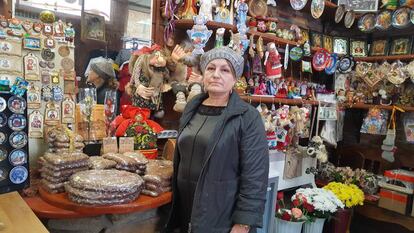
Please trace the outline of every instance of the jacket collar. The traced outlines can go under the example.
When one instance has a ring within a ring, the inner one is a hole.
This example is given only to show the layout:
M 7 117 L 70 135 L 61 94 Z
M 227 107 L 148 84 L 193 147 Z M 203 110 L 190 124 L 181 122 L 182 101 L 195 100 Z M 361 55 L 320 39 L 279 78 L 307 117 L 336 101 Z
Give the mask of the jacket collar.
M 234 90 L 230 96 L 227 106 L 223 112 L 223 113 L 228 115 L 228 118 L 233 116 L 242 114 L 243 113 L 248 110 L 247 106 L 244 102 Z M 183 121 L 184 125 L 182 126 L 185 126 L 195 113 L 204 100 L 208 98 L 208 94 L 206 93 L 201 93 L 193 98 L 187 105 L 185 113 L 183 115 Z

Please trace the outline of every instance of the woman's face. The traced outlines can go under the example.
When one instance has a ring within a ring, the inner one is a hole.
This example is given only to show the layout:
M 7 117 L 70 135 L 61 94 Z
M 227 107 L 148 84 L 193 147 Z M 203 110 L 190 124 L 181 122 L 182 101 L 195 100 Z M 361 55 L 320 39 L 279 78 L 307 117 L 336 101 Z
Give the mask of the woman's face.
M 203 78 L 203 82 L 205 90 L 210 93 L 230 93 L 230 92 L 235 84 L 236 78 L 233 72 L 233 69 L 227 60 L 223 59 L 215 59 L 210 62 L 206 67 Z
M 87 80 L 87 82 L 93 83 L 96 86 L 100 85 L 102 81 L 102 80 L 99 76 L 98 74 L 97 74 L 91 69 L 89 72 Z

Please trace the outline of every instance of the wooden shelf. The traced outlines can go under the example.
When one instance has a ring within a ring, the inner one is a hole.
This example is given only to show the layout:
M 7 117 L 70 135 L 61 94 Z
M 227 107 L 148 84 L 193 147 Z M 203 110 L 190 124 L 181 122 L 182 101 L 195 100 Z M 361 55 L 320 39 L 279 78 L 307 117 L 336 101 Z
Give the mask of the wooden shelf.
M 337 5 L 330 1 L 325 1 L 325 6 L 326 8 L 335 9 L 337 8 Z
M 51 194 L 39 187 L 39 193 L 41 198 L 46 202 L 50 204 L 59 208 L 80 213 L 89 215 L 112 214 L 123 214 L 127 213 L 145 211 L 151 209 L 157 208 L 163 205 L 167 204 L 171 202 L 172 193 L 170 192 L 164 193 L 157 197 L 152 197 L 146 196 L 141 194 L 135 201 L 126 204 L 112 205 L 101 206 L 91 205 L 83 205 L 75 203 L 69 200 L 67 193 Z
M 380 105 L 367 104 L 361 103 L 357 103 L 357 104 L 348 105 L 348 104 L 343 106 L 347 108 L 362 109 L 368 109 L 376 107 L 380 109 L 391 110 L 393 109 L 393 105 L 388 106 Z M 409 107 L 397 106 L 403 109 L 407 112 L 414 112 L 414 107 Z
M 380 56 L 362 57 L 354 57 L 355 61 L 375 62 L 382 61 L 386 61 L 403 60 L 414 60 L 414 54 L 409 54 L 407 55 L 400 55 L 384 56 Z
M 274 42 L 275 44 L 282 45 L 287 45 L 285 44 L 293 45 L 295 46 L 300 44 L 298 42 L 286 40 L 278 37 L 275 34 L 271 33 L 263 33 L 255 31 L 253 32 L 248 32 L 247 34 L 249 38 L 250 35 L 254 35 L 254 37 L 258 37 L 256 39 L 261 36 L 263 38 L 264 42 Z M 224 28 L 227 30 L 232 30 L 233 32 L 237 32 L 237 27 L 234 25 L 222 23 L 220 23 L 212 21 L 208 21 L 206 25 L 209 29 L 213 29 Z M 185 29 L 190 29 L 194 25 L 194 21 L 192 20 L 186 20 L 180 19 L 182 20 L 176 20 L 175 22 L 176 28 Z

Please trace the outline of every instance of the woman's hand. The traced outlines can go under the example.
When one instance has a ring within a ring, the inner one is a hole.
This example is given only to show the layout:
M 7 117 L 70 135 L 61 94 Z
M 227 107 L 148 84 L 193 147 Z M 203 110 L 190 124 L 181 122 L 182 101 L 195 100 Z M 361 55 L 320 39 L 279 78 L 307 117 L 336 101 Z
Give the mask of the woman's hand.
M 195 83 L 201 83 L 202 81 L 202 77 L 203 79 L 202 75 L 198 74 L 194 72 L 192 72 L 188 80 L 189 85 L 190 84 Z
M 230 233 L 248 233 L 250 229 L 250 227 L 246 225 L 239 224 L 235 224 L 235 226 L 234 224 Z
M 145 99 L 150 99 L 150 97 L 152 97 L 154 93 L 154 87 L 146 87 L 141 84 L 139 84 L 136 90 L 136 93 L 140 96 Z

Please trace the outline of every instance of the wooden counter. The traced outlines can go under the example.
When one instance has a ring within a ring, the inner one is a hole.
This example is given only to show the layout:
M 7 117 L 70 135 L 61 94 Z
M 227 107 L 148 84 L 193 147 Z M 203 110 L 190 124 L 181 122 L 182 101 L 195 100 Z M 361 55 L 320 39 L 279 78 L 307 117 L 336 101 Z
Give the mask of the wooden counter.
M 48 231 L 17 192 L 8 193 L 0 195 L 0 220 L 1 224 L 0 231 L 2 233 L 47 233 Z
M 169 192 L 163 194 L 157 197 L 151 197 L 143 195 L 140 195 L 139 198 L 132 202 L 125 204 L 115 205 L 103 206 L 81 205 L 73 202 L 68 199 L 67 193 L 51 194 L 47 192 L 41 188 L 39 188 L 39 192 L 40 196 L 43 200 L 49 204 L 61 209 L 67 210 L 89 216 L 105 214 L 125 214 L 127 213 L 144 211 L 157 208 L 163 205 L 170 203 L 172 194 Z

